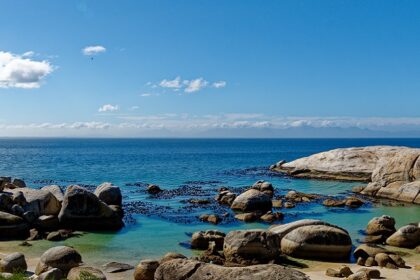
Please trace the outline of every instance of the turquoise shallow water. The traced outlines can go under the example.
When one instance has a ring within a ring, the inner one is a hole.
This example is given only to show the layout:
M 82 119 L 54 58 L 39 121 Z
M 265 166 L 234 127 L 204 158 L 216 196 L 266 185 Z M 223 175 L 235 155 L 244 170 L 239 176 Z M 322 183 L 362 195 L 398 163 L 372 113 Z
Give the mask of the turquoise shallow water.
M 209 213 L 209 209 L 185 208 L 186 204 L 179 201 L 191 197 L 179 195 L 165 199 L 155 199 L 146 195 L 141 187 L 133 185 L 133 183 L 155 183 L 167 190 L 178 188 L 183 185 L 187 188 L 198 188 L 204 193 L 212 194 L 218 186 L 241 187 L 249 186 L 257 180 L 268 180 L 273 183 L 278 194 L 283 194 L 292 189 L 305 192 L 329 195 L 346 194 L 355 183 L 309 180 L 298 180 L 272 174 L 266 171 L 269 165 L 283 159 L 290 160 L 322 151 L 340 147 L 390 144 L 420 147 L 420 139 L 276 139 L 264 140 L 249 139 L 243 140 L 172 139 L 0 139 L 0 174 L 24 178 L 32 187 L 39 187 L 48 183 L 56 183 L 64 186 L 73 183 L 95 185 L 108 180 L 122 188 L 125 202 L 143 201 L 152 207 L 163 206 L 171 208 L 164 213 L 133 214 L 129 224 L 118 233 L 88 233 L 80 237 L 67 240 L 61 243 L 74 246 L 81 252 L 87 262 L 101 264 L 106 261 L 115 260 L 136 264 L 139 259 L 158 257 L 171 250 L 190 255 L 194 252 L 178 244 L 189 239 L 187 233 L 212 228 L 217 228 L 226 231 L 242 228 L 268 228 L 267 224 L 256 223 L 246 224 L 237 222 L 221 224 L 217 227 L 199 222 L 195 217 L 201 213 Z M 284 222 L 305 218 L 317 218 L 342 226 L 349 231 L 355 244 L 367 222 L 373 217 L 385 214 L 395 217 L 399 226 L 418 220 L 420 216 L 420 207 L 411 205 L 395 207 L 368 204 L 356 210 L 340 209 L 329 209 L 317 204 L 303 204 L 291 209 L 281 209 L 286 215 Z M 19 251 L 35 256 L 58 243 L 39 241 L 29 248 L 19 247 Z M 0 242 L 0 251 L 7 251 L 16 246 L 17 242 Z

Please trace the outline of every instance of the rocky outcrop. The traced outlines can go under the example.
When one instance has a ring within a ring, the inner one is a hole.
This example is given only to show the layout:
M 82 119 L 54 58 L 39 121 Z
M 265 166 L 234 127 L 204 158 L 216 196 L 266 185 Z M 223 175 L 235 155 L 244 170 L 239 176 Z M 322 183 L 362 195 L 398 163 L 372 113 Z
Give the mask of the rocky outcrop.
M 279 248 L 279 241 L 278 236 L 270 232 L 256 229 L 257 230 L 242 230 L 232 231 L 227 234 L 224 241 L 223 252 L 227 262 L 245 265 L 267 263 L 276 259 L 280 253 Z
M 269 182 L 260 180 L 253 184 L 252 189 L 255 189 L 268 195 L 271 197 L 273 197 L 274 193 L 274 189 L 273 185 Z
M 394 269 L 401 268 L 405 268 L 405 262 L 400 256 L 395 253 L 389 251 L 379 246 L 371 245 L 367 244 L 363 244 L 356 248 L 353 254 L 359 265 L 371 267 L 369 266 L 377 266 L 390 268 Z
M 277 225 L 270 228 L 269 231 L 278 236 L 280 241 L 280 249 L 285 254 L 301 258 L 324 259 L 334 260 L 347 259 L 350 255 L 352 243 L 351 239 L 347 231 L 337 226 L 318 220 L 308 220 L 301 220 L 283 225 Z
M 225 267 L 217 265 L 204 263 L 198 261 L 182 259 L 175 259 L 160 265 L 156 271 L 154 277 L 155 280 L 201 280 L 205 279 L 218 280 L 223 280 L 227 279 L 234 280 L 252 279 L 259 280 L 310 280 L 304 273 L 278 265 L 272 264 L 258 265 L 243 267 Z
M 261 211 L 266 212 L 272 210 L 272 204 L 271 197 L 265 193 L 255 189 L 250 189 L 236 197 L 231 206 L 231 209 L 235 210 L 239 210 L 245 212 L 257 211 Z
M 273 167 L 273 170 L 287 173 L 295 177 L 337 180 L 358 181 L 369 182 L 368 186 L 361 191 L 362 194 L 420 204 L 420 149 L 404 147 L 384 146 L 368 146 L 370 147 L 350 148 L 337 149 L 317 154 Z
M 94 194 L 79 186 L 74 185 L 67 188 L 64 198 L 61 210 L 58 216 L 60 223 L 64 224 L 73 229 L 95 229 L 93 230 L 103 229 L 116 230 L 121 228 L 123 224 L 119 213 L 102 201 Z
M 47 215 L 58 215 L 61 207 L 61 203 L 57 199 L 50 191 L 27 188 L 20 188 L 16 189 L 6 189 L 4 190 L 11 193 L 15 196 L 20 195 L 18 194 L 23 193 L 24 198 L 26 199 L 26 203 L 24 207 L 25 212 L 32 211 L 36 216 Z

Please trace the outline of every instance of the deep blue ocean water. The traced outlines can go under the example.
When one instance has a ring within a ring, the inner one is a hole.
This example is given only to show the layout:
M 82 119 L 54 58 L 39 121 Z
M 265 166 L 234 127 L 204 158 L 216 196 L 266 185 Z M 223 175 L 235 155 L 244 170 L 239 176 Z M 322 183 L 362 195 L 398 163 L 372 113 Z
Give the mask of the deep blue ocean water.
M 208 190 L 214 191 L 218 186 L 243 187 L 251 185 L 257 180 L 267 180 L 272 182 L 279 194 L 283 194 L 292 189 L 306 192 L 330 195 L 346 195 L 355 183 L 309 180 L 299 180 L 273 174 L 267 171 L 268 166 L 282 159 L 289 161 L 319 152 L 336 148 L 372 145 L 397 145 L 415 147 L 420 147 L 420 139 L 17 139 L 0 139 L 0 175 L 24 178 L 29 186 L 38 187 L 49 184 L 58 184 L 64 186 L 71 184 L 97 185 L 106 181 L 114 183 L 122 188 L 125 202 L 143 201 L 150 207 L 168 207 L 166 214 L 156 210 L 156 215 L 149 214 L 134 213 L 126 227 L 118 233 L 89 233 L 79 238 L 73 238 L 62 243 L 77 247 L 86 259 L 100 263 L 105 260 L 127 261 L 134 264 L 143 258 L 157 257 L 168 251 L 175 251 L 190 255 L 194 252 L 178 244 L 189 239 L 187 233 L 216 227 L 195 220 L 198 214 L 212 212 L 207 209 L 181 208 L 185 205 L 181 200 L 191 198 L 191 195 L 169 197 L 165 199 L 155 199 L 145 193 L 141 183 L 152 183 L 160 185 L 162 189 L 197 188 L 204 193 Z M 356 210 L 340 209 L 327 209 L 317 203 L 309 206 L 301 205 L 293 209 L 281 210 L 286 213 L 285 222 L 303 218 L 319 218 L 346 228 L 350 232 L 355 244 L 361 236 L 360 232 L 371 218 L 383 214 L 389 214 L 395 217 L 399 227 L 420 217 L 420 207 L 407 205 L 398 207 L 392 207 L 369 204 Z M 248 224 L 234 222 L 220 224 L 217 228 L 226 231 L 239 228 L 268 228 L 268 224 L 256 223 Z M 41 251 L 57 244 L 46 241 L 36 242 L 31 249 L 21 248 L 29 254 Z M 17 242 L 0 242 L 0 251 L 16 246 Z M 193 197 L 200 197 L 195 192 Z

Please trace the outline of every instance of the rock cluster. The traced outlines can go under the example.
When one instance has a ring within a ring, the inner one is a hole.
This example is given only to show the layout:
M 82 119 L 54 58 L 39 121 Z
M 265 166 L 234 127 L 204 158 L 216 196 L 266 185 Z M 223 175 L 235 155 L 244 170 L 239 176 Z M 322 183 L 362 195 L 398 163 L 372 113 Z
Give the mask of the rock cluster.
M 0 238 L 11 239 L 16 239 L 29 238 L 29 240 L 44 238 L 54 241 L 62 240 L 73 235 L 72 230 L 79 229 L 87 230 L 92 229 L 96 230 L 100 229 L 113 230 L 121 228 L 123 225 L 122 219 L 123 213 L 121 206 L 122 200 L 121 192 L 119 188 L 109 183 L 105 183 L 97 187 L 94 194 L 90 192 L 86 189 L 79 186 L 68 186 L 64 194 L 60 187 L 55 185 L 47 186 L 40 189 L 33 189 L 28 187 L 23 180 L 17 179 L 11 180 L 11 177 L 0 177 Z
M 405 262 L 400 256 L 381 247 L 373 245 L 363 244 L 356 248 L 353 254 L 359 265 L 369 267 L 373 266 L 377 266 L 384 267 L 392 269 L 405 268 Z
M 336 149 L 306 157 L 287 163 L 283 163 L 279 166 L 273 166 L 271 169 L 282 172 L 286 172 L 292 176 L 302 178 L 311 178 L 335 180 L 361 181 L 370 183 L 364 188 L 358 188 L 361 194 L 413 203 L 420 204 L 420 149 L 404 147 L 386 146 L 368 146 L 368 147 Z

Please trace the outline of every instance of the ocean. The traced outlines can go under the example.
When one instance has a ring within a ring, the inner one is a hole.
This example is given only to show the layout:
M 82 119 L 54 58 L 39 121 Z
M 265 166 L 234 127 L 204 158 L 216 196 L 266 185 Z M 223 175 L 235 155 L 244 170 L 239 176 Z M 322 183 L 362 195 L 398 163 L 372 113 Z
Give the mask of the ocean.
M 197 217 L 204 213 L 227 211 L 213 205 L 200 207 L 189 204 L 186 200 L 193 198 L 212 198 L 220 186 L 241 190 L 259 180 L 266 180 L 273 183 L 277 195 L 281 195 L 292 189 L 309 193 L 345 196 L 350 194 L 351 187 L 359 183 L 295 179 L 268 171 L 268 166 L 280 160 L 290 161 L 301 157 L 336 148 L 372 145 L 392 145 L 420 147 L 420 139 L 56 139 L 2 138 L 0 142 L 0 176 L 22 177 L 30 187 L 36 188 L 51 184 L 63 186 L 79 184 L 91 189 L 103 182 L 110 182 L 121 187 L 127 209 L 126 225 L 120 232 L 109 232 L 87 233 L 79 237 L 60 242 L 41 241 L 33 242 L 33 247 L 20 247 L 17 241 L 0 242 L 0 251 L 18 250 L 30 256 L 36 256 L 50 247 L 62 244 L 73 246 L 81 252 L 85 261 L 99 265 L 109 261 L 117 261 L 137 264 L 140 259 L 157 258 L 170 251 L 191 255 L 197 253 L 187 248 L 186 243 L 194 231 L 216 228 L 226 232 L 236 229 L 255 228 L 268 228 L 268 223 L 242 223 L 230 218 L 216 226 L 200 222 Z M 372 217 L 386 214 L 396 217 L 398 227 L 417 220 L 420 215 L 420 207 L 412 205 L 389 206 L 369 203 L 357 209 L 335 208 L 326 208 L 318 203 L 303 204 L 293 208 L 279 210 L 285 214 L 285 222 L 306 218 L 322 219 L 340 226 L 348 230 L 356 246 L 362 235 L 362 231 Z M 157 184 L 169 194 L 156 198 L 145 193 L 145 185 L 150 183 Z

